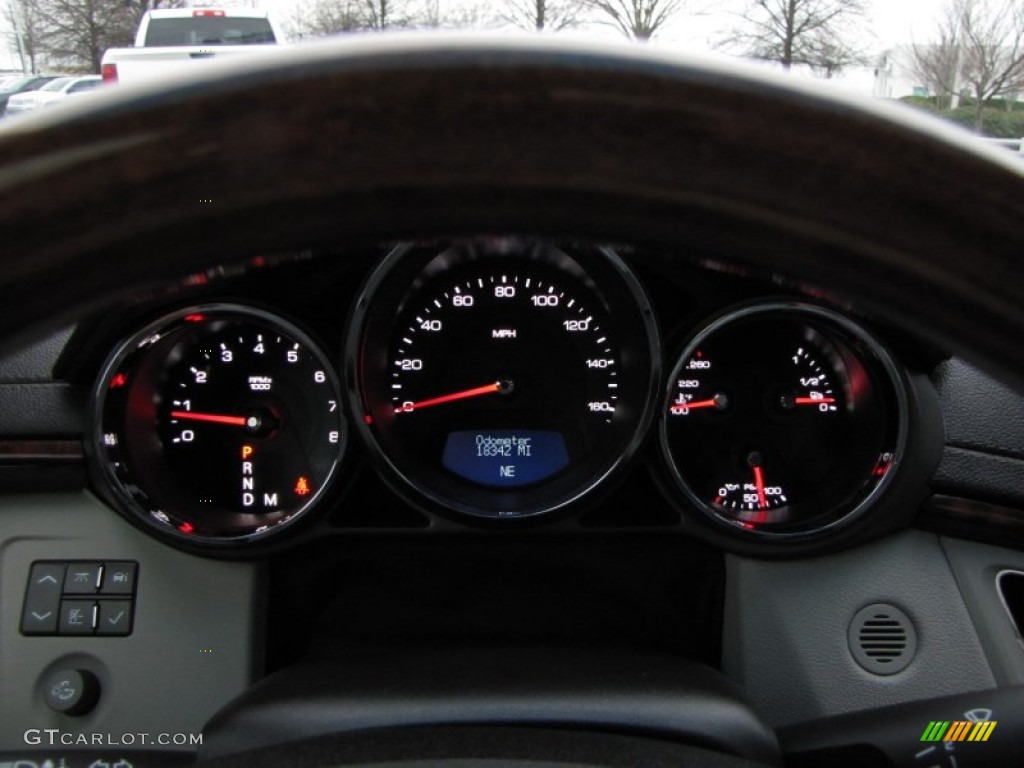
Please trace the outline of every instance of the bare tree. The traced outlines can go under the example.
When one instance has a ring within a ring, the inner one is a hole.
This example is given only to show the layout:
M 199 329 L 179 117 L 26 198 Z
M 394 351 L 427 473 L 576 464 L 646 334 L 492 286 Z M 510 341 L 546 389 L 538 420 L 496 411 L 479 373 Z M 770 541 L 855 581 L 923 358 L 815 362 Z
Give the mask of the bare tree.
M 437 4 L 433 2 L 415 3 L 410 0 L 305 0 L 296 6 L 287 23 L 289 33 L 297 37 L 318 36 L 353 31 L 367 30 L 382 31 L 388 29 L 416 26 L 437 26 Z
M 22 69 L 28 72 L 37 73 L 41 57 L 40 42 L 44 32 L 36 4 L 30 0 L 9 0 L 4 9 L 4 16 L 11 30 L 12 48 L 18 52 Z
M 628 37 L 641 40 L 649 39 L 676 13 L 684 6 L 686 0 L 587 0 L 587 5 L 599 13 L 604 23 L 614 26 Z
M 415 26 L 422 27 L 457 29 L 477 29 L 498 26 L 504 21 L 492 6 L 490 0 L 474 0 L 474 2 L 462 2 L 441 8 L 439 3 L 435 0 L 427 0 L 426 6 L 418 15 Z
M 374 30 L 382 30 L 412 26 L 416 26 L 416 10 L 412 8 L 408 0 L 359 0 L 364 28 Z
M 587 5 L 586 0 L 503 0 L 503 7 L 499 14 L 500 19 L 509 24 L 526 30 L 547 31 L 557 31 L 578 25 L 581 21 Z
M 750 57 L 772 61 L 778 61 L 787 71 L 794 64 L 806 65 L 829 76 L 842 69 L 861 60 L 862 56 L 855 42 L 857 35 L 856 24 L 863 18 L 865 11 L 865 0 L 754 0 L 741 15 L 741 25 L 721 43 L 726 47 L 739 47 Z
M 911 61 L 913 73 L 936 95 L 940 106 L 954 105 L 961 88 L 969 92 L 973 100 L 975 111 L 975 129 L 982 132 L 985 105 L 997 96 L 1011 96 L 1024 89 L 1024 5 L 1018 0 L 951 0 L 944 11 L 932 40 L 925 44 L 912 46 Z
M 970 89 L 974 101 L 976 130 L 980 133 L 983 127 L 983 112 L 985 104 L 995 97 L 1012 95 L 1024 88 L 1024 5 L 1018 0 L 957 0 L 956 5 L 959 9 L 962 39 L 960 49 L 960 81 Z
M 38 45 L 51 64 L 72 69 L 99 72 L 103 52 L 108 48 L 127 46 L 133 42 L 137 19 L 136 8 L 125 5 L 124 0 L 28 0 L 35 6 L 43 33 Z
M 957 88 L 958 72 L 960 65 L 960 23 L 956 13 L 947 13 L 940 19 L 935 38 L 928 44 L 913 44 L 910 48 L 910 68 L 915 77 L 935 95 L 938 107 L 945 108 L 950 106 Z
M 307 0 L 296 5 L 285 23 L 289 35 L 300 38 L 330 35 L 362 28 L 362 19 L 359 6 L 356 0 Z

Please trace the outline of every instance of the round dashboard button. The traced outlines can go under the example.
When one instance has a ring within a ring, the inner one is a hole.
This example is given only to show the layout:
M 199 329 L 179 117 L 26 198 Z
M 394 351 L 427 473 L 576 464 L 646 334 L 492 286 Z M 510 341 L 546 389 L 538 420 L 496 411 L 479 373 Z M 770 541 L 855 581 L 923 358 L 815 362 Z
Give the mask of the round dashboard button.
M 43 698 L 47 706 L 54 711 L 73 716 L 83 715 L 93 710 L 99 699 L 100 685 L 97 677 L 87 670 L 59 669 L 47 676 L 43 688 Z

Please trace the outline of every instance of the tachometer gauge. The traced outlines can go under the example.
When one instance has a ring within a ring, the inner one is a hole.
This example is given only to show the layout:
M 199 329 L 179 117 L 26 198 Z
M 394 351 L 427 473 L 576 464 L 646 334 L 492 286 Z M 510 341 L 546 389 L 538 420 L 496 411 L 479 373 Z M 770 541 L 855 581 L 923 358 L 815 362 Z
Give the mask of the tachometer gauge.
M 109 360 L 96 391 L 95 453 L 119 503 L 137 519 L 171 536 L 199 543 L 260 539 L 298 518 L 316 502 L 330 482 L 346 441 L 337 379 L 326 358 L 306 334 L 284 320 L 255 309 L 229 305 L 198 306 L 161 319 L 125 342 Z
M 720 524 L 756 534 L 806 536 L 835 526 L 865 509 L 882 492 L 902 454 L 906 430 L 905 394 L 897 371 L 883 348 L 858 326 L 834 312 L 810 305 L 771 303 L 747 307 L 722 316 L 700 332 L 686 346 L 670 377 L 661 420 L 661 442 L 673 478 L 691 502 Z
M 554 510 L 584 494 L 632 454 L 650 417 L 657 378 L 657 340 L 651 312 L 637 284 L 622 262 L 610 251 L 592 251 L 573 257 L 550 246 L 522 246 L 500 240 L 488 247 L 479 244 L 453 247 L 441 253 L 398 249 L 373 276 L 355 314 L 348 350 L 356 421 L 365 438 L 402 489 L 429 505 L 481 517 L 520 517 Z

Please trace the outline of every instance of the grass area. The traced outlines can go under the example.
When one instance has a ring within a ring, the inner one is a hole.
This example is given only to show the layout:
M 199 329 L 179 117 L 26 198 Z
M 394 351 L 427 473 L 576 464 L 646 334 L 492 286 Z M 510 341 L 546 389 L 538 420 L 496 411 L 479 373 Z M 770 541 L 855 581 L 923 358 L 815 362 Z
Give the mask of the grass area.
M 993 99 L 983 109 L 983 126 L 982 135 L 993 138 L 1024 138 L 1024 102 Z M 950 121 L 961 125 L 973 131 L 975 127 L 975 107 L 972 101 L 963 100 L 957 109 L 943 109 L 937 106 L 935 99 L 928 97 L 907 96 L 900 101 L 932 113 Z

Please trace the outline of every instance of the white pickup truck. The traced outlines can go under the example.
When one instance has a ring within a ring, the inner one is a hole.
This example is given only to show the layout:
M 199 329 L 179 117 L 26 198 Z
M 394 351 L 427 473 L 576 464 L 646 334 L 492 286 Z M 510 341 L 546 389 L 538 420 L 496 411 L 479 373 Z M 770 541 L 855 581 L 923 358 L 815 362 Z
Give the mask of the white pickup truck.
M 152 9 L 144 14 L 137 32 L 134 47 L 109 49 L 103 54 L 101 71 L 104 83 L 124 83 L 164 77 L 181 76 L 198 63 L 245 55 L 255 55 L 284 40 L 267 12 L 248 8 L 203 8 Z

